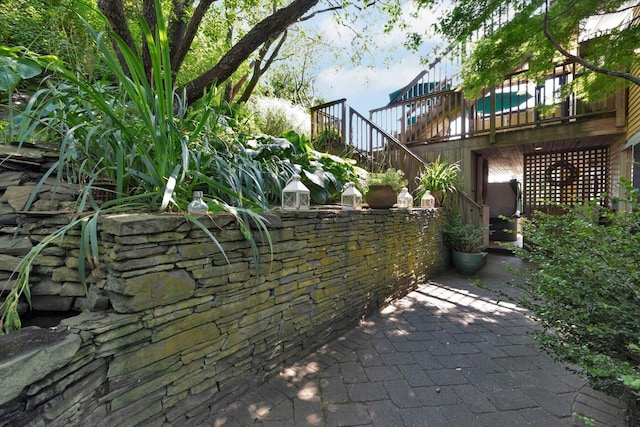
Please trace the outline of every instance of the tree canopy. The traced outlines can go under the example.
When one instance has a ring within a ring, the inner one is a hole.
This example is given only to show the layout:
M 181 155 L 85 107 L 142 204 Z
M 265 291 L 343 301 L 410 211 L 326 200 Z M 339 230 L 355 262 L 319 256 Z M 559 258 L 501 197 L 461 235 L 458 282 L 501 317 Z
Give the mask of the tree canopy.
M 144 24 L 153 31 L 156 25 L 155 10 L 157 3 L 168 24 L 168 39 L 170 47 L 171 68 L 176 86 L 186 91 L 189 102 L 193 102 L 213 86 L 223 87 L 227 101 L 245 102 L 273 68 L 285 67 L 270 75 L 269 81 L 294 72 L 296 80 L 292 99 L 306 100 L 312 91 L 307 88 L 314 76 L 307 74 L 319 50 L 337 52 L 338 48 L 326 40 L 326 32 L 307 34 L 302 23 L 329 14 L 347 30 L 353 33 L 355 42 L 347 56 L 358 62 L 366 50 L 377 56 L 373 34 L 391 30 L 401 15 L 400 0 L 275 0 L 268 2 L 253 0 L 200 0 L 193 2 L 182 0 L 59 0 L 14 0 L 0 12 L 0 45 L 23 46 L 39 54 L 55 54 L 80 73 L 100 79 L 105 70 L 100 70 L 100 61 L 79 15 L 97 30 L 107 28 L 120 37 L 129 48 L 144 55 L 147 74 L 151 72 L 148 50 L 139 25 Z M 355 22 L 376 14 L 375 31 Z M 34 35 L 33 28 L 41 29 Z M 121 49 L 114 44 L 116 52 Z
M 319 0 L 293 0 L 290 4 L 280 5 L 276 2 L 272 4 L 274 8 L 273 12 L 263 17 L 259 12 L 254 12 L 255 22 L 249 21 L 244 34 L 236 41 L 233 34 L 234 28 L 242 26 L 234 18 L 244 8 L 260 8 L 257 2 L 238 2 L 226 1 L 220 6 L 213 0 L 201 0 L 195 3 L 185 0 L 171 1 L 169 17 L 168 32 L 172 72 L 177 76 L 208 13 L 227 22 L 223 26 L 227 34 L 218 32 L 209 42 L 219 44 L 221 37 L 226 45 L 220 53 L 219 58 L 208 68 L 183 85 L 189 102 L 199 99 L 209 87 L 225 82 L 262 46 L 265 52 L 261 59 L 266 56 L 266 52 L 275 41 L 284 34 L 287 28 L 299 20 L 303 15 L 317 4 Z M 138 49 L 132 32 L 123 0 L 98 0 L 98 6 L 108 20 L 114 32 L 133 50 Z M 151 30 L 156 26 L 156 2 L 152 0 L 142 0 L 140 15 Z M 145 59 L 144 67 L 150 72 L 151 60 Z M 147 47 L 142 46 L 143 53 Z
M 501 81 L 505 75 L 526 65 L 529 77 L 540 80 L 548 70 L 551 63 L 560 60 L 575 61 L 584 67 L 584 71 L 572 84 L 572 89 L 585 98 L 596 99 L 619 89 L 621 79 L 628 84 L 640 84 L 638 73 L 638 54 L 637 49 L 640 44 L 640 26 L 638 22 L 637 1 L 618 0 L 452 0 L 432 30 L 444 37 L 447 44 L 466 46 L 467 55 L 462 65 L 465 92 L 474 93 Z M 424 8 L 437 7 L 441 0 L 415 0 Z M 422 36 L 413 34 L 413 40 L 420 40 Z

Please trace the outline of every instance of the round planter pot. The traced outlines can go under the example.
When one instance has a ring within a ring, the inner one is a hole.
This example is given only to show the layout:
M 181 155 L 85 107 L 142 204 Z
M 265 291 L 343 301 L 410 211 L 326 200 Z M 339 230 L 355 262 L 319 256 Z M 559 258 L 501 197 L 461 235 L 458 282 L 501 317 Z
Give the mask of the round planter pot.
M 458 252 L 452 250 L 452 262 L 454 267 L 459 273 L 467 275 L 473 275 L 479 271 L 486 263 L 487 252 L 471 253 Z
M 379 209 L 387 209 L 392 207 L 397 201 L 397 196 L 392 187 L 388 185 L 371 185 L 368 190 L 365 196 L 365 200 L 370 208 Z

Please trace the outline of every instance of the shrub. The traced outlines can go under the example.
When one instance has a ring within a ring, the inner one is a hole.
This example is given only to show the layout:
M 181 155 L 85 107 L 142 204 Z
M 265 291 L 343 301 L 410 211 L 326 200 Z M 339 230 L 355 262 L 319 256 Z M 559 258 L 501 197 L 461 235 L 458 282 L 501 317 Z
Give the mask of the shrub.
M 311 197 L 314 203 L 320 204 L 338 201 L 345 182 L 354 182 L 363 189 L 362 179 L 366 172 L 355 165 L 355 161 L 341 158 L 331 154 L 316 151 L 308 138 L 293 131 L 288 131 L 283 133 L 281 137 L 264 136 L 252 138 L 244 142 L 246 151 L 251 158 L 257 161 L 276 178 L 286 178 L 280 182 L 285 182 L 295 173 L 299 174 L 303 183 L 309 188 Z M 271 191 L 271 201 L 279 201 L 281 188 L 274 185 Z
M 293 104 L 286 100 L 277 98 L 254 96 L 249 102 L 249 108 L 256 116 L 256 120 L 261 131 L 268 135 L 275 136 L 279 136 L 286 131 L 291 130 L 302 135 L 310 135 L 310 121 L 309 114 L 304 107 Z
M 395 192 L 399 191 L 403 187 L 407 186 L 408 180 L 404 178 L 404 173 L 402 170 L 398 170 L 390 168 L 383 172 L 372 172 L 367 175 L 367 182 L 368 186 L 384 185 L 388 185 L 392 187 Z
M 640 396 L 640 262 L 640 207 L 637 201 L 637 194 L 627 183 L 628 203 L 633 207 L 631 211 L 612 212 L 595 201 L 579 206 L 560 206 L 565 214 L 557 216 L 536 212 L 533 218 L 523 222 L 524 248 L 516 249 L 516 254 L 523 259 L 532 262 L 534 267 L 527 270 L 526 281 L 515 286 L 525 291 L 519 302 L 533 313 L 543 328 L 535 336 L 558 360 L 579 366 L 582 374 L 592 386 L 627 402 L 632 409 L 637 407 L 637 400 Z
M 460 214 L 449 209 L 446 211 L 446 221 L 443 228 L 443 234 L 444 240 L 448 247 L 453 250 L 458 252 L 473 253 L 483 252 L 484 246 L 484 238 L 485 234 L 489 233 L 488 226 L 472 223 L 465 223 Z

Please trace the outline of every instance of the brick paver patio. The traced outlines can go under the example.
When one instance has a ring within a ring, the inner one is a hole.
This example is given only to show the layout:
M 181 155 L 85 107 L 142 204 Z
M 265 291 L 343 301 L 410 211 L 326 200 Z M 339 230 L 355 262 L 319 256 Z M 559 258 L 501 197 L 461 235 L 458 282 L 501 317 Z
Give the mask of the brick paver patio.
M 450 270 L 375 315 L 363 320 L 360 325 L 345 335 L 325 345 L 298 363 L 283 370 L 280 375 L 255 388 L 210 417 L 202 426 L 370 426 L 381 427 L 404 426 L 561 426 L 586 425 L 574 412 L 591 418 L 600 426 L 625 426 L 624 405 L 590 388 L 575 374 L 553 361 L 536 343 L 529 334 L 537 326 L 525 310 L 509 302 L 496 300 L 495 294 L 478 288 L 467 278 Z M 476 277 L 487 287 L 513 292 L 506 284 L 511 277 L 502 263 L 508 262 L 519 269 L 522 261 L 507 255 L 490 254 L 488 264 Z

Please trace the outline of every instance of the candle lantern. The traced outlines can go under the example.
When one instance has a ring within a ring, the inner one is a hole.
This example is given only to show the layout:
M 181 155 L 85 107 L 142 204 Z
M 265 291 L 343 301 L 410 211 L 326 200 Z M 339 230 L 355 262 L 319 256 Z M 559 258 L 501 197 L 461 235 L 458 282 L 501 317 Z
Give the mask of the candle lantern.
M 343 210 L 357 210 L 362 209 L 362 195 L 353 182 L 346 182 L 341 197 L 341 204 Z
M 405 209 L 414 207 L 413 206 L 413 198 L 406 187 L 403 187 L 397 197 L 397 205 L 396 203 L 397 208 L 403 208 Z
M 310 203 L 310 191 L 300 180 L 300 175 L 294 174 L 285 187 L 282 192 L 282 210 L 300 210 L 309 209 Z
M 432 194 L 430 190 L 426 190 L 424 194 L 421 199 L 421 207 L 424 208 L 434 208 L 435 206 L 435 199 Z

